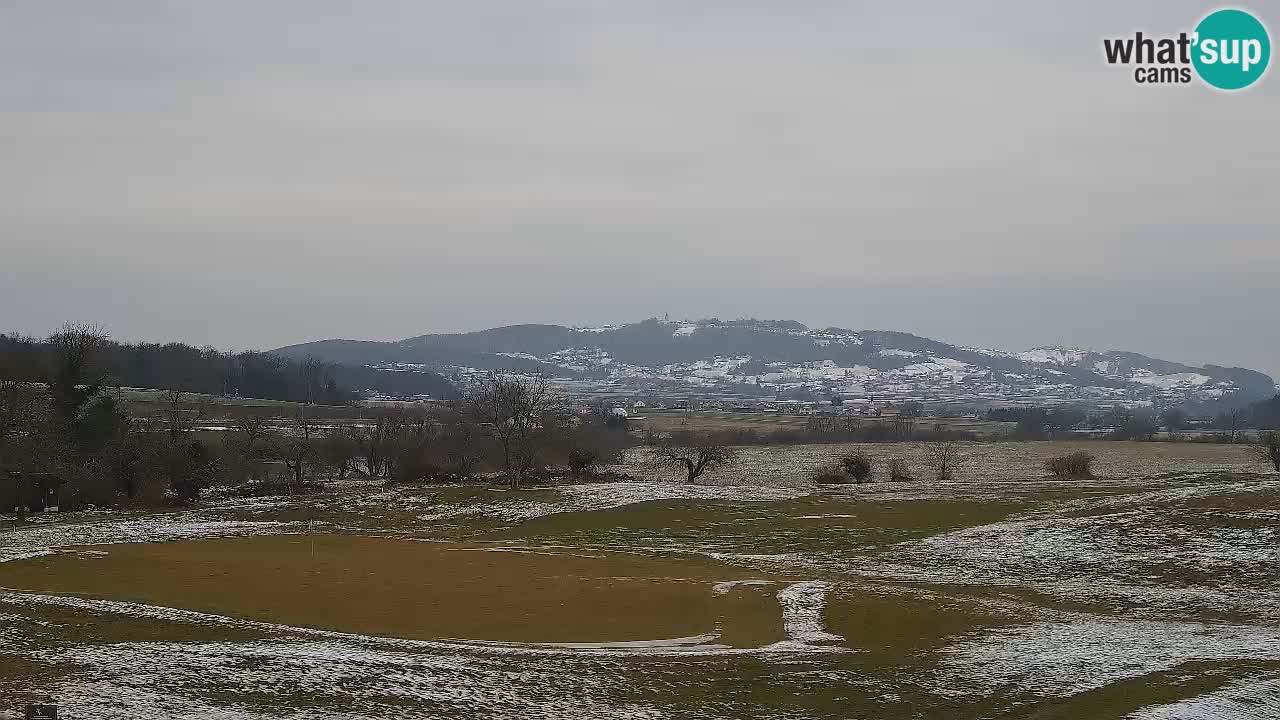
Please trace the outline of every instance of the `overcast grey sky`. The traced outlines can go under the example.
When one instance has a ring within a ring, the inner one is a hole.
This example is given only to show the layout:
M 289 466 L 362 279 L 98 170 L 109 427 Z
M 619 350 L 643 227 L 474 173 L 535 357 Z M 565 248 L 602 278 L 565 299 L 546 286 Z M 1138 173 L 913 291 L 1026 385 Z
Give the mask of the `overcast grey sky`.
M 1217 5 L 1191 2 L 917 2 L 528 0 L 445 2 L 78 2 L 7 0 L 0 13 L 0 328 L 42 335 L 66 320 L 98 322 L 122 339 L 176 339 L 231 348 L 268 347 L 323 337 L 382 339 L 525 322 L 580 324 L 631 321 L 655 315 L 790 318 L 817 325 L 905 330 L 964 344 L 1019 349 L 1046 342 L 1132 350 L 1189 362 L 1250 366 L 1280 376 L 1277 279 L 1280 275 L 1280 78 L 1273 69 L 1255 88 L 1231 95 L 1191 86 L 1143 87 L 1102 60 L 1102 37 L 1186 31 Z M 1276 33 L 1280 3 L 1252 6 Z

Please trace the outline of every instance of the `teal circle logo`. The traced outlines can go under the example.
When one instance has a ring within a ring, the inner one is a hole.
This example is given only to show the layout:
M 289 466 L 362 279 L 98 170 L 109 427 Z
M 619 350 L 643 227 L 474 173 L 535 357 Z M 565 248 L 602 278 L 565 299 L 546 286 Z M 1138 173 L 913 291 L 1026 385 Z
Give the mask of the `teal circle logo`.
M 1268 66 L 1271 52 L 1270 39 L 1265 26 L 1250 13 L 1236 9 L 1222 9 L 1207 15 L 1196 27 L 1192 62 L 1199 76 L 1209 85 L 1222 90 L 1237 90 L 1250 86 L 1263 76 Z

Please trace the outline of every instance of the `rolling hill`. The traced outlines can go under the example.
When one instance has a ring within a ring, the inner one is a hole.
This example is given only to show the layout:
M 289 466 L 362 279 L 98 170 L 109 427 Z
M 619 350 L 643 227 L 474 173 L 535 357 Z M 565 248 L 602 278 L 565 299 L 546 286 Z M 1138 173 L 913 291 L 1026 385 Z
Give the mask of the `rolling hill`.
M 294 358 L 312 355 L 331 362 L 387 369 L 429 369 L 461 374 L 488 369 L 541 370 L 581 390 L 668 393 L 717 393 L 749 397 L 804 398 L 835 396 L 850 398 L 1052 403 L 1071 401 L 1130 402 L 1239 407 L 1276 394 L 1273 379 L 1258 371 L 1209 365 L 1197 367 L 1125 351 L 1100 352 L 1049 346 L 1016 352 L 958 346 L 902 332 L 808 327 L 796 321 L 745 320 L 650 321 L 586 329 L 549 325 L 516 325 L 467 333 L 422 335 L 395 342 L 324 340 L 280 348 L 272 352 Z

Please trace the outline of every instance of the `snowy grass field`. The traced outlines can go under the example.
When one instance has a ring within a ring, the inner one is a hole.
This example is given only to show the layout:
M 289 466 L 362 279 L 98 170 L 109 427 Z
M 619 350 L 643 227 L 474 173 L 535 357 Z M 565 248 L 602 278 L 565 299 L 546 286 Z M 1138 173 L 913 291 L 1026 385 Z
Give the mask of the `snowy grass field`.
M 907 459 L 918 480 L 818 487 L 808 477 L 848 446 L 744 447 L 738 464 L 690 487 L 656 473 L 638 450 L 623 467 L 640 481 L 511 491 L 482 487 L 385 487 L 351 480 L 314 497 L 241 499 L 212 495 L 199 507 L 174 512 L 46 514 L 24 527 L 0 529 L 0 704 L 0 717 L 18 717 L 18 703 L 47 696 L 59 701 L 67 717 L 120 718 L 1088 718 L 1270 718 L 1280 714 L 1280 478 L 1256 465 L 1241 447 L 1194 443 L 995 443 L 967 446 L 968 459 L 952 483 L 928 481 L 919 445 L 861 445 L 875 460 Z M 1047 479 L 1043 459 L 1081 448 L 1098 455 L 1093 481 Z

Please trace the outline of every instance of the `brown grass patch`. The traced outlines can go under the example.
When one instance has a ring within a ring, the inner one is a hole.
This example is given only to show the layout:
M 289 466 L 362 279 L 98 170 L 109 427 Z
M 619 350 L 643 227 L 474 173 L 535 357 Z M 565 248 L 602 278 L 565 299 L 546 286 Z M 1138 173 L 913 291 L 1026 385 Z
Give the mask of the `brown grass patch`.
M 0 565 L 0 586 L 44 593 L 68 594 L 204 611 L 247 619 L 366 634 L 421 639 L 453 638 L 529 642 L 609 642 L 666 639 L 714 632 L 718 620 L 727 640 L 752 644 L 760 638 L 777 639 L 771 625 L 782 622 L 772 593 L 716 595 L 711 588 L 716 581 L 761 577 L 751 571 L 706 561 L 616 553 L 582 553 L 546 551 L 497 551 L 493 548 L 424 543 L 406 539 L 342 535 L 285 535 L 100 546 L 108 555 L 63 553 Z
M 828 597 L 824 620 L 829 630 L 846 638 L 850 646 L 886 656 L 905 656 L 934 650 L 962 635 L 1017 621 L 1014 616 L 999 613 L 975 603 L 928 593 L 923 596 L 904 590 L 842 587 Z

